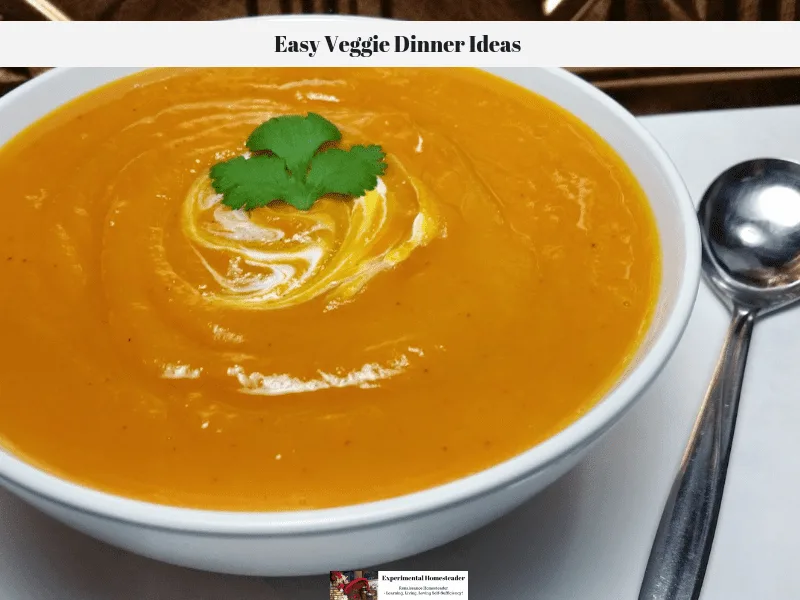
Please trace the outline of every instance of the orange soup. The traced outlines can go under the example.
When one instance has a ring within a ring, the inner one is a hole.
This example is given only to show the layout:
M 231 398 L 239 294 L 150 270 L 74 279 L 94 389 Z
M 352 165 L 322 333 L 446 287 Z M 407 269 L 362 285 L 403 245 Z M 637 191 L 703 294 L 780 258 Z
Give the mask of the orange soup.
M 290 510 L 341 506 L 414 492 L 471 474 L 511 458 L 558 432 L 588 410 L 612 387 L 636 351 L 651 318 L 660 279 L 660 252 L 654 220 L 642 191 L 626 165 L 598 135 L 555 104 L 497 77 L 472 69 L 272 69 L 176 69 L 143 71 L 81 97 L 34 124 L 0 150 L 4 218 L 0 219 L 0 317 L 3 334 L 0 375 L 0 442 L 19 457 L 57 476 L 122 496 L 179 506 L 239 510 Z M 211 165 L 245 153 L 244 142 L 256 126 L 277 115 L 303 115 L 319 113 L 342 130 L 341 145 L 380 144 L 389 164 L 375 189 L 358 198 L 324 197 L 304 212 L 279 201 L 248 212 L 224 207 L 208 179 Z

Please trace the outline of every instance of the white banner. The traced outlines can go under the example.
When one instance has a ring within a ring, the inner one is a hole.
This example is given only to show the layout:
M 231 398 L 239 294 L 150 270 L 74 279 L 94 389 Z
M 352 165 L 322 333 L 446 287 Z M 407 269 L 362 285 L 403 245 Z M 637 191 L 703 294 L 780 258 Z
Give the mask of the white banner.
M 710 66 L 727 67 L 800 66 L 800 46 L 796 22 L 558 22 L 498 21 L 418 22 L 346 17 L 297 16 L 201 22 L 0 22 L 0 64 L 47 66 L 472 66 L 562 66 L 571 67 Z
M 377 588 L 378 592 L 378 600 L 395 600 L 401 598 L 438 599 L 456 599 L 468 600 L 468 571 L 386 571 L 380 570 Z

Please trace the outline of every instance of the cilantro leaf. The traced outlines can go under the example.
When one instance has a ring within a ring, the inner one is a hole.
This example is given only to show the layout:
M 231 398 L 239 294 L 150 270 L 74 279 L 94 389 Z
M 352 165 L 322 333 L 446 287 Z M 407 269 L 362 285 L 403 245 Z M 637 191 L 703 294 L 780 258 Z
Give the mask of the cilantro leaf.
M 256 128 L 247 140 L 247 146 L 251 151 L 260 153 L 248 158 L 242 156 L 214 165 L 209 172 L 212 185 L 216 192 L 223 195 L 222 203 L 233 209 L 251 210 L 267 205 L 276 200 L 282 200 L 300 210 L 308 210 L 321 197 L 327 194 L 360 196 L 376 187 L 378 176 L 383 175 L 387 167 L 384 150 L 378 145 L 356 145 L 347 150 L 332 147 L 319 152 L 321 146 L 342 139 L 337 127 L 317 114 L 310 113 L 305 117 L 294 115 L 275 117 Z
M 249 210 L 265 205 L 275 200 L 285 199 L 289 192 L 290 178 L 282 159 L 274 156 L 260 155 L 247 158 L 240 156 L 218 164 L 211 168 L 210 175 L 214 189 L 224 195 L 222 203 L 230 208 Z
M 246 145 L 252 151 L 269 151 L 285 160 L 287 167 L 294 177 L 304 178 L 310 161 L 316 151 L 325 143 L 339 141 L 342 133 L 332 123 L 315 113 L 310 113 L 305 117 L 294 115 L 274 117 L 261 125 L 249 136 Z
M 377 186 L 377 177 L 385 172 L 387 166 L 384 161 L 385 155 L 379 145 L 353 146 L 347 151 L 336 148 L 332 148 L 319 153 L 311 159 L 311 169 L 306 180 L 307 185 L 322 195 L 326 193 L 332 193 L 355 196 L 360 196 Z

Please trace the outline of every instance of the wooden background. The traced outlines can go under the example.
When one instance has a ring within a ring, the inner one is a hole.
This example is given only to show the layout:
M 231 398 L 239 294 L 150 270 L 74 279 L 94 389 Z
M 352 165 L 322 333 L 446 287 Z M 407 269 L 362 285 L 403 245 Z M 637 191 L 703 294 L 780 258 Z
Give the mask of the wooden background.
M 77 20 L 106 20 L 121 19 L 144 20 L 203 20 L 266 14 L 323 12 L 383 16 L 414 20 L 794 20 L 800 18 L 797 0 L 50 0 L 70 18 Z M 13 20 L 37 18 L 37 12 L 30 7 L 43 4 L 43 0 L 0 0 L 0 17 Z

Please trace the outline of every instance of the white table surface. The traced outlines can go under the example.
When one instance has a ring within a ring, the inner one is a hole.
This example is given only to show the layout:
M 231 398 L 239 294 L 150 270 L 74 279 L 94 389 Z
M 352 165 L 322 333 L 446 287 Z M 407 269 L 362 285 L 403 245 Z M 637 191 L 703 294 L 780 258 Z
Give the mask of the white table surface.
M 689 327 L 674 357 L 652 388 L 584 463 L 517 511 L 475 533 L 439 549 L 392 564 L 391 569 L 469 570 L 472 599 L 567 600 L 635 600 L 655 527 L 721 345 L 729 317 L 704 286 L 700 292 Z M 800 441 L 795 437 L 800 421 L 800 309 L 761 321 L 756 328 L 749 361 L 723 506 L 702 600 L 792 600 L 800 597 Z M 244 578 L 204 573 L 165 565 L 111 548 L 58 524 L 0 491 L 0 600 L 310 600 L 326 596 L 327 576 L 283 579 Z M 642 118 L 643 122 L 672 157 L 696 199 L 719 172 L 740 160 L 765 156 L 800 159 L 800 106 L 794 107 L 697 113 Z

